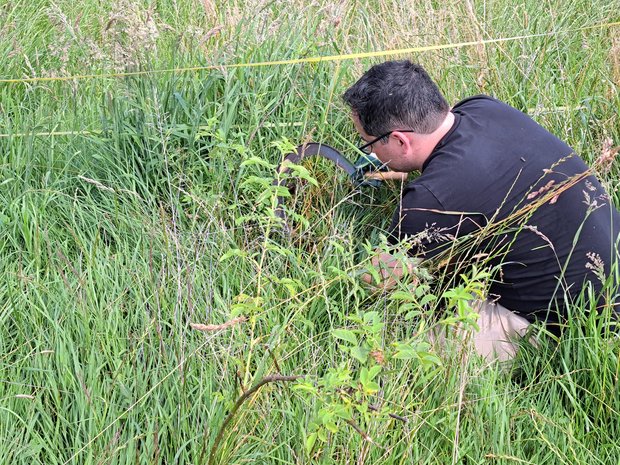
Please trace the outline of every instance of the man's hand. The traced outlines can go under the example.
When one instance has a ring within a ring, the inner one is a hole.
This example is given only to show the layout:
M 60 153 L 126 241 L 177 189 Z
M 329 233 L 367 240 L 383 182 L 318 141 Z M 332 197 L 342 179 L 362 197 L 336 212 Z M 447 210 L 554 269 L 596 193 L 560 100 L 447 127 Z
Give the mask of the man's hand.
M 374 282 L 372 273 L 366 273 L 362 275 L 362 280 L 368 284 L 379 289 L 388 290 L 395 286 L 405 275 L 410 277 L 411 281 L 417 281 L 416 277 L 412 275 L 415 266 L 419 263 L 419 259 L 413 258 L 406 258 L 403 260 L 399 259 L 388 253 L 377 250 L 377 254 L 371 259 L 371 266 L 377 270 L 380 282 Z

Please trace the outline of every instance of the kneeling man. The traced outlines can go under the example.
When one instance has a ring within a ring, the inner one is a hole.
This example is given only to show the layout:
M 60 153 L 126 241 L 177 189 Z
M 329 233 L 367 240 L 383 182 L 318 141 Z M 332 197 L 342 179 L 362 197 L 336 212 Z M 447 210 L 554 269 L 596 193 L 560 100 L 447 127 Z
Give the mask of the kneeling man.
M 394 172 L 420 171 L 421 175 L 406 185 L 389 229 L 389 239 L 393 244 L 408 237 L 415 244 L 409 253 L 424 260 L 449 256 L 454 259 L 453 241 L 468 237 L 473 238 L 457 247 L 459 260 L 475 257 L 496 272 L 490 286 L 488 300 L 478 305 L 480 332 L 474 337 L 477 351 L 488 357 L 509 358 L 515 351 L 508 341 L 512 336 L 523 333 L 530 322 L 541 320 L 551 325 L 561 324 L 566 300 L 576 297 L 589 281 L 598 292 L 602 286 L 601 278 L 608 275 L 617 258 L 617 242 L 620 231 L 620 215 L 603 187 L 583 160 L 566 144 L 521 112 L 493 98 L 482 95 L 466 98 L 451 108 L 423 68 L 408 61 L 392 61 L 373 66 L 342 96 L 351 109 L 354 126 L 363 140 L 361 151 L 374 154 Z M 399 268 L 384 254 L 378 258 L 396 274 Z

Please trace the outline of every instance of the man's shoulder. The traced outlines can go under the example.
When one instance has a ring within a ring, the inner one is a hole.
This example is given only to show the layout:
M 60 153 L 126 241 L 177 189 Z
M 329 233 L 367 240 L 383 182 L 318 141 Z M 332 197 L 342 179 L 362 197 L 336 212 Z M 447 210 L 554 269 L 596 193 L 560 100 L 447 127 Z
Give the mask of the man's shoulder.
M 496 103 L 500 103 L 500 101 L 488 95 L 482 94 L 477 94 L 463 99 L 454 105 L 453 108 L 457 108 L 461 106 L 470 105 L 477 103 L 482 104 Z
M 489 110 L 506 111 L 522 113 L 522 112 L 510 105 L 491 96 L 483 94 L 479 94 L 477 95 L 471 96 L 464 99 L 455 104 L 452 108 L 452 112 L 465 112 L 477 109 Z

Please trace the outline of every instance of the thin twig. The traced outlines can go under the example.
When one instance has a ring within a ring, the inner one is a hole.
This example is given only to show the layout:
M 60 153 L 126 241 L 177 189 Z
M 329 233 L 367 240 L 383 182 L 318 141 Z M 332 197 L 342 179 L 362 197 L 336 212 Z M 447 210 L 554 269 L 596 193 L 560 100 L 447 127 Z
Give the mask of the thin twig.
M 282 371 L 280 368 L 274 353 L 273 352 L 267 344 L 266 349 L 272 359 L 272 360 L 277 371 L 277 373 L 281 373 Z
M 409 422 L 407 418 L 396 414 L 390 413 L 388 413 L 388 416 L 392 418 L 400 421 L 404 423 L 405 423 Z M 377 407 L 373 405 L 369 405 L 368 408 L 372 411 L 376 412 L 380 412 L 380 408 Z
M 366 432 L 365 432 L 352 420 L 349 419 L 345 421 L 357 432 L 357 433 L 361 435 L 364 440 L 378 447 L 379 447 Z

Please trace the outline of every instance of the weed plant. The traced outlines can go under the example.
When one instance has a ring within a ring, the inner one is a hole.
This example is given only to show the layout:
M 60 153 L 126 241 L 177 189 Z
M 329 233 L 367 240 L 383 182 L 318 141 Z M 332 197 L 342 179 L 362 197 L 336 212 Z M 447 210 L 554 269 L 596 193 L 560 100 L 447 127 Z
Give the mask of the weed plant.
M 616 206 L 620 205 L 618 162 L 594 163 L 620 141 L 619 27 L 580 28 L 618 21 L 618 0 L 456 2 L 376 0 L 334 2 L 204 0 L 151 2 L 136 0 L 93 2 L 1 0 L 0 5 L 0 65 L 2 79 L 94 77 L 0 83 L 0 393 L 0 462 L 10 464 L 223 463 L 620 464 L 620 342 L 605 326 L 610 315 L 594 316 L 588 298 L 569 304 L 571 318 L 560 339 L 539 328 L 537 345 L 525 343 L 512 367 L 489 364 L 465 351 L 439 355 L 426 343 L 425 332 L 440 319 L 447 299 L 457 307 L 463 296 L 485 287 L 485 270 L 464 268 L 465 285 L 435 279 L 416 288 L 406 283 L 386 294 L 363 287 L 358 277 L 367 268 L 370 249 L 380 244 L 401 186 L 358 192 L 330 165 L 312 160 L 298 193 L 287 202 L 295 231 L 286 236 L 273 215 L 275 169 L 288 147 L 311 139 L 340 147 L 353 159 L 354 130 L 339 96 L 366 68 L 383 58 L 235 68 L 226 65 L 541 34 L 531 38 L 406 55 L 426 67 L 452 103 L 477 92 L 493 95 L 526 112 L 568 143 L 598 171 Z M 213 65 L 214 69 L 148 72 Z M 609 292 L 616 293 L 617 276 L 608 278 Z M 466 308 L 458 318 L 466 325 L 471 317 Z

